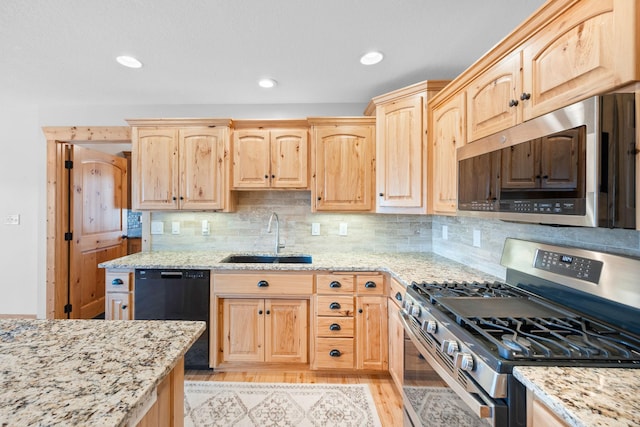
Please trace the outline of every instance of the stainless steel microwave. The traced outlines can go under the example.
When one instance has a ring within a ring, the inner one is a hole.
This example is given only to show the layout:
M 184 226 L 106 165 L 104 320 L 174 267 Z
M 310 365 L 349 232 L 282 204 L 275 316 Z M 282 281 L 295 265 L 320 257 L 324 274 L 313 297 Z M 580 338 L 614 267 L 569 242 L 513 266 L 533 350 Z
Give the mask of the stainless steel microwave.
M 624 228 L 636 229 L 636 173 L 637 163 L 635 94 L 620 94 L 593 97 L 528 121 L 503 131 L 470 143 L 457 150 L 458 176 L 458 214 L 521 222 L 594 227 Z

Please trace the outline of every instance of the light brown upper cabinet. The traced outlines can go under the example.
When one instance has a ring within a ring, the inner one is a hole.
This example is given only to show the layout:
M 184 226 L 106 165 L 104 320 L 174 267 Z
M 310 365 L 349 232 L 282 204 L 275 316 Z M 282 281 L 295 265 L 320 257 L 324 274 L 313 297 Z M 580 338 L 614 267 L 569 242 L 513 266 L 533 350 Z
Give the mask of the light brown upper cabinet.
M 457 209 L 457 167 L 456 150 L 464 145 L 466 138 L 465 92 L 460 92 L 454 96 L 445 100 L 441 103 L 431 106 L 430 113 L 430 126 L 432 130 L 429 140 L 429 165 L 428 170 L 429 196 L 429 213 L 438 214 L 455 214 Z
M 376 125 L 376 213 L 427 213 L 427 190 L 426 177 L 427 155 L 427 100 L 444 87 L 449 81 L 424 81 L 408 87 L 374 98 L 364 113 L 372 113 L 375 105 Z
M 181 119 L 146 119 L 144 120 L 127 120 L 132 125 L 133 205 L 134 210 L 232 210 L 235 205 L 229 193 L 229 156 L 230 150 L 229 129 L 230 119 L 201 119 L 197 120 Z
M 233 188 L 238 190 L 247 189 L 308 189 L 309 185 L 308 174 L 308 158 L 309 154 L 308 145 L 308 125 L 306 120 L 288 121 L 284 120 L 279 122 L 284 127 L 277 127 L 276 123 L 271 122 L 248 120 L 234 121 L 233 144 Z
M 372 211 L 374 206 L 373 199 L 373 194 L 375 182 L 374 176 L 375 170 L 374 163 L 375 141 L 375 117 L 352 118 L 308 118 L 309 122 L 312 127 L 312 153 L 311 157 L 312 197 L 312 211 Z
M 588 0 L 576 1 L 564 0 L 543 6 L 539 15 L 533 15 L 519 30 L 528 29 L 530 35 L 515 48 L 497 59 L 492 65 L 475 75 L 467 71 L 464 76 L 474 76 L 467 87 L 467 137 L 470 142 L 586 98 L 610 91 L 640 79 L 640 69 L 637 65 L 639 8 L 636 0 Z M 522 34 L 516 33 L 505 40 L 505 44 L 522 38 Z

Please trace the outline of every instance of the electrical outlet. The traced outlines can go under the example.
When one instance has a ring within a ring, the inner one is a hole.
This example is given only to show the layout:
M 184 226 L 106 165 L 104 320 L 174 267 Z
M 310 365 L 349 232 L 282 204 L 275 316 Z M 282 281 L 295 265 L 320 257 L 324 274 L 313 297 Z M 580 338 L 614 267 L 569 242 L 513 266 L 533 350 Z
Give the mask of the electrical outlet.
M 205 236 L 210 235 L 210 225 L 208 221 L 209 220 L 202 220 L 202 235 Z
M 341 222 L 339 226 L 339 235 L 342 236 L 347 236 L 348 232 L 347 231 L 347 223 L 343 222 Z
M 318 223 L 312 223 L 311 234 L 313 236 L 319 236 L 320 234 L 320 224 Z
M 481 246 L 481 231 L 476 229 L 474 229 L 473 232 L 473 246 L 476 247 L 480 248 Z
M 164 234 L 164 223 L 160 221 L 151 221 L 151 234 Z
M 180 222 L 176 221 L 173 221 L 172 224 L 172 234 L 180 234 Z
M 442 239 L 444 240 L 448 240 L 448 226 L 444 225 L 442 227 Z
M 11 215 L 7 215 L 5 219 L 5 224 L 8 225 L 19 225 L 20 223 L 20 215 L 18 214 L 9 214 Z

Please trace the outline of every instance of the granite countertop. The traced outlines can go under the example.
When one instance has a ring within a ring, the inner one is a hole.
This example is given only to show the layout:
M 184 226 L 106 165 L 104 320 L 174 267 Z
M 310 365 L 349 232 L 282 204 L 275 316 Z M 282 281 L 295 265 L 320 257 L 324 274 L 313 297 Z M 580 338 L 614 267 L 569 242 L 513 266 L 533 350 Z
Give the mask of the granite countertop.
M 403 284 L 408 285 L 413 281 L 495 281 L 501 279 L 432 253 L 314 253 L 312 264 L 243 264 L 221 263 L 222 259 L 229 255 L 229 252 L 193 251 L 179 252 L 161 251 L 159 252 L 141 252 L 99 264 L 103 268 L 165 268 L 188 269 L 211 269 L 221 271 L 251 270 L 278 271 L 343 271 L 364 272 L 377 271 L 389 273 Z M 285 255 L 298 255 L 287 252 Z M 244 252 L 253 255 L 257 253 Z
M 628 427 L 640 425 L 640 369 L 559 367 L 523 367 L 514 367 L 513 375 L 537 396 L 543 402 L 571 426 L 578 427 Z
M 0 319 L 0 426 L 124 426 L 143 413 L 145 407 L 153 398 L 156 386 L 174 367 L 205 328 L 205 322 L 72 320 L 46 320 Z

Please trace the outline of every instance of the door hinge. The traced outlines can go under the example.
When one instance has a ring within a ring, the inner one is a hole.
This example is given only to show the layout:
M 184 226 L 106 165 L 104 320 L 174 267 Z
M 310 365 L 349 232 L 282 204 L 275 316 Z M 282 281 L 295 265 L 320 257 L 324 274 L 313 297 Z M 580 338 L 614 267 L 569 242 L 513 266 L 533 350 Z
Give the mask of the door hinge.
M 73 161 L 71 160 L 65 160 L 64 165 L 66 170 L 67 169 L 72 169 L 73 167 Z
M 71 241 L 73 239 L 73 235 L 72 232 L 65 232 L 64 237 L 66 242 L 67 241 Z
M 72 312 L 72 305 L 70 304 L 66 304 L 64 307 L 64 313 L 67 314 Z

